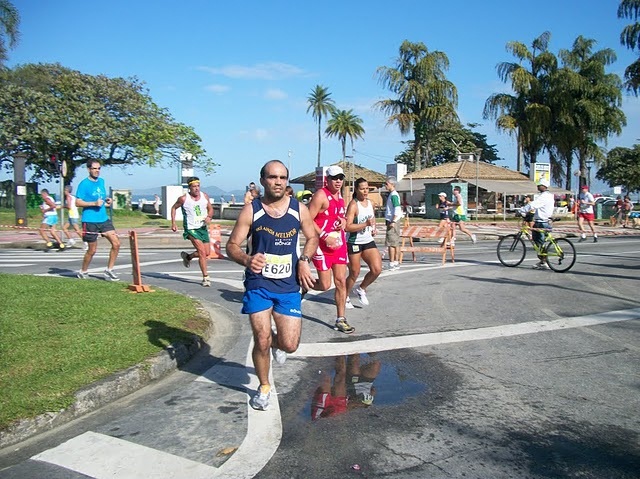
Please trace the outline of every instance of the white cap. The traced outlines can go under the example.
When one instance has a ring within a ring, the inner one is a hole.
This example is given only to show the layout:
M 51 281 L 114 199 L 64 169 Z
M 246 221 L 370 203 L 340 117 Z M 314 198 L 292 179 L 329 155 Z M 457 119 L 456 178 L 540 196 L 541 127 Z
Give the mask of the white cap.
M 443 196 L 445 197 L 447 196 L 445 192 L 441 192 L 437 195 L 439 196 Z
M 334 177 L 340 175 L 344 175 L 343 169 L 340 166 L 336 165 L 331 165 L 331 166 L 327 168 L 326 173 L 327 176 L 331 176 Z
M 545 178 L 541 178 L 537 183 L 537 185 L 541 185 L 547 187 L 545 188 L 549 188 L 550 184 L 549 180 Z

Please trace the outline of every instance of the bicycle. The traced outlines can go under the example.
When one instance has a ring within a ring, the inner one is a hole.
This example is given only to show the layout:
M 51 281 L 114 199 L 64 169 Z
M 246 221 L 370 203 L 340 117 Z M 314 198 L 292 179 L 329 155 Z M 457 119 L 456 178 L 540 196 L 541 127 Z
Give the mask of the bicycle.
M 523 218 L 520 229 L 517 233 L 504 236 L 499 240 L 497 248 L 497 255 L 499 260 L 504 266 L 511 267 L 515 267 L 519 265 L 524 261 L 526 253 L 526 247 L 523 236 L 530 241 L 539 257 L 543 257 L 549 268 L 556 272 L 565 272 L 572 268 L 576 260 L 576 251 L 572 242 L 565 238 L 554 238 L 549 230 L 540 228 L 532 228 Z M 533 240 L 532 235 L 532 231 L 538 231 L 544 234 L 544 243 L 539 247 Z

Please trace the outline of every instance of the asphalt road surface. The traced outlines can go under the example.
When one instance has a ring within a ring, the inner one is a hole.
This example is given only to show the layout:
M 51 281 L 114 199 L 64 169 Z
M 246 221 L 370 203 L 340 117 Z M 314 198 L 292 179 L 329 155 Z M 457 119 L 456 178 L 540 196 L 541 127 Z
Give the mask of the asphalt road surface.
M 176 250 L 148 250 L 141 252 L 143 282 L 203 299 L 216 316 L 218 334 L 208 355 L 197 358 L 191 367 L 87 417 L 19 445 L 0 451 L 0 478 L 207 477 L 316 478 L 354 477 L 405 478 L 636 478 L 640 476 L 640 300 L 640 237 L 618 237 L 577 244 L 578 260 L 571 271 L 563 274 L 530 269 L 536 259 L 530 250 L 522 266 L 508 269 L 497 263 L 494 241 L 458 245 L 455 263 L 442 267 L 436 255 L 419 256 L 418 262 L 405 262 L 399 271 L 385 272 L 369 289 L 370 306 L 364 307 L 352 296 L 356 309 L 346 312 L 356 332 L 348 336 L 334 331 L 333 291 L 312 295 L 303 304 L 304 320 L 301 347 L 284 365 L 274 365 L 273 373 L 277 394 L 268 412 L 256 412 L 246 407 L 247 391 L 256 386 L 249 359 L 250 336 L 246 318 L 239 314 L 242 288 L 240 267 L 225 260 L 210 261 L 211 288 L 200 287 L 197 264 L 185 269 Z M 74 276 L 83 251 L 45 252 L 0 250 L 0 272 Z M 106 261 L 106 249 L 100 247 L 92 269 L 97 281 Z M 129 259 L 122 254 L 117 263 L 123 282 L 131 282 Z

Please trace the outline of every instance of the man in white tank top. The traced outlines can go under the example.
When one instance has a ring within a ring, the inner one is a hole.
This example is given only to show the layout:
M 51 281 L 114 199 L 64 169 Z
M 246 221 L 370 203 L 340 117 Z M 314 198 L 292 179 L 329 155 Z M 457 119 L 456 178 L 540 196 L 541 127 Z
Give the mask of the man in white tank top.
M 203 277 L 201 285 L 208 288 L 211 284 L 207 269 L 207 261 L 210 254 L 210 240 L 208 230 L 213 214 L 213 209 L 209 197 L 205 193 L 200 191 L 200 180 L 196 177 L 192 177 L 187 180 L 188 186 L 188 193 L 180 197 L 172 207 L 171 212 L 171 230 L 177 232 L 177 226 L 175 220 L 177 209 L 181 208 L 183 216 L 184 233 L 183 234 L 184 239 L 189 239 L 195 248 L 195 252 L 189 253 L 182 251 L 181 256 L 183 261 L 183 265 L 188 268 L 192 259 L 197 257 L 199 260 L 199 264 Z

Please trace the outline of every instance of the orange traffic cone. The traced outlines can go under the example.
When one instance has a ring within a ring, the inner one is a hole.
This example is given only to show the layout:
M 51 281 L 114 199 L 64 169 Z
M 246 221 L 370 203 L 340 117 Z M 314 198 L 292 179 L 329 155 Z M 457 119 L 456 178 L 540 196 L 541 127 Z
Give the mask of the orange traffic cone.
M 221 251 L 221 226 L 218 224 L 210 224 L 209 227 L 210 242 L 211 248 L 209 256 L 209 259 L 219 259 L 223 258 Z

